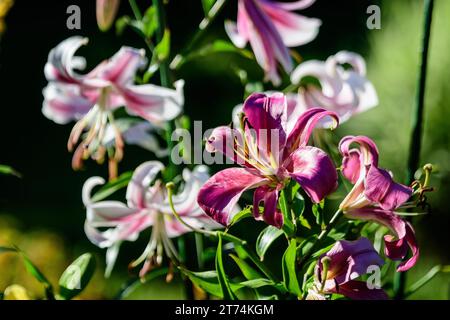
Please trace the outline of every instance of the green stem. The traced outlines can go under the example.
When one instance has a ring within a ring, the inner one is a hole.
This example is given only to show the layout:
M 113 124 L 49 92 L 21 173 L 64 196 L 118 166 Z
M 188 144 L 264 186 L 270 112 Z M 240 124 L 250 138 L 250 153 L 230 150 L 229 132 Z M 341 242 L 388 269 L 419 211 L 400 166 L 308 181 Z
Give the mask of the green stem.
M 134 15 L 137 20 L 142 20 L 142 15 L 138 6 L 135 1 L 136 0 L 129 0 L 129 3 Z
M 166 181 L 170 181 L 176 176 L 177 172 L 177 168 L 173 163 L 171 159 L 171 152 L 173 148 L 173 142 L 171 138 L 172 133 L 175 129 L 175 125 L 173 121 L 169 121 L 166 126 L 165 131 L 165 138 L 169 152 L 168 159 L 168 165 L 166 169 L 163 174 Z M 156 14 L 158 21 L 158 27 L 156 33 L 157 42 L 160 43 L 163 39 L 166 27 L 166 20 L 163 1 L 161 0 L 153 0 L 153 4 L 156 9 Z M 169 68 L 168 59 L 163 59 L 165 60 L 160 62 L 160 68 L 159 66 L 161 86 L 171 88 L 172 86 L 169 75 L 170 71 Z
M 424 19 L 422 45 L 421 51 L 420 70 L 418 77 L 417 88 L 417 94 L 412 116 L 411 135 L 408 163 L 408 184 L 412 183 L 415 180 L 414 175 L 419 165 L 421 149 L 424 109 L 424 103 L 426 84 L 428 57 L 430 35 L 431 31 L 432 15 L 434 3 L 434 0 L 425 0 L 424 7 Z M 394 295 L 396 299 L 403 299 L 404 295 L 406 280 L 406 272 L 402 272 L 400 273 L 396 273 L 394 279 Z
M 331 219 L 330 221 L 321 232 L 316 240 L 309 250 L 301 257 L 302 261 L 300 263 L 300 267 L 303 267 L 305 262 L 311 257 L 317 247 L 320 243 L 329 233 L 332 229 L 337 223 L 343 213 L 341 209 L 338 209 Z
M 188 44 L 186 48 L 179 54 L 175 56 L 170 65 L 171 69 L 177 69 L 184 58 L 197 44 L 204 36 L 206 32 L 209 27 L 214 21 L 223 8 L 227 1 L 228 0 L 217 0 L 213 6 L 205 17 L 201 22 L 197 31 L 192 39 Z
M 153 4 L 156 9 L 156 13 L 158 21 L 158 27 L 156 31 L 156 36 L 158 44 L 162 41 L 166 27 L 165 15 L 163 1 L 161 0 L 153 0 Z M 168 88 L 171 87 L 169 76 L 169 68 L 168 61 L 166 60 L 161 62 L 160 67 L 160 71 L 161 85 Z
M 239 238 L 230 234 L 220 231 L 213 231 L 201 229 L 198 229 L 190 225 L 183 220 L 176 210 L 174 206 L 173 199 L 173 194 L 174 184 L 169 182 L 166 186 L 168 193 L 168 197 L 169 205 L 171 209 L 173 214 L 178 221 L 188 228 L 194 232 L 218 238 L 220 234 L 220 236 L 225 240 L 232 242 L 237 245 L 241 246 L 246 252 L 249 257 L 256 266 L 271 280 L 276 283 L 279 282 L 273 273 L 262 263 L 257 255 L 252 250 L 246 241 Z

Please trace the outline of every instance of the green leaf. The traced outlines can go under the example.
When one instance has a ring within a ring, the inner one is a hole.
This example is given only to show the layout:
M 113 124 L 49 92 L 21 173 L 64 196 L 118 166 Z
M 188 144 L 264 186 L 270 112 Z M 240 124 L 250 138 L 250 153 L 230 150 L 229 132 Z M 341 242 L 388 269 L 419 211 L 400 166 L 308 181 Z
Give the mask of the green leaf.
M 128 16 L 123 16 L 117 19 L 115 24 L 116 32 L 117 35 L 122 35 L 127 26 L 129 26 L 131 23 L 132 19 Z
M 162 267 L 164 268 L 159 268 L 150 270 L 145 276 L 144 281 L 142 281 L 142 279 L 138 277 L 132 279 L 126 282 L 122 287 L 119 292 L 115 297 L 114 299 L 117 300 L 122 300 L 126 298 L 140 286 L 161 276 L 166 275 L 169 271 L 170 270 L 166 267 Z
M 17 249 L 9 247 L 6 247 L 0 246 L 0 254 L 3 253 L 13 252 L 17 252 Z
M 222 53 L 234 53 L 238 54 L 243 57 L 249 59 L 253 59 L 253 54 L 249 51 L 245 49 L 241 49 L 236 47 L 229 42 L 222 40 L 217 40 L 212 43 L 208 44 L 196 51 L 191 52 L 191 53 L 184 57 L 179 57 L 180 60 L 177 62 L 174 68 L 177 69 L 187 62 L 195 59 L 202 58 L 209 55 L 213 54 Z
M 154 50 L 154 54 L 155 54 L 158 61 L 161 62 L 167 59 L 170 53 L 170 40 L 171 38 L 169 29 L 165 29 L 163 37 L 161 41 L 161 42 L 157 44 Z
M 283 276 L 283 281 L 287 290 L 291 293 L 297 296 L 301 296 L 301 292 L 299 284 L 297 277 L 296 269 L 297 261 L 296 262 L 297 254 L 297 244 L 295 239 L 292 239 L 288 247 L 283 256 L 282 266 Z
M 282 230 L 289 236 L 294 236 L 296 231 L 295 230 L 295 226 L 292 220 L 293 216 L 292 218 L 291 210 L 289 210 L 289 205 L 291 202 L 291 195 L 290 191 L 288 191 L 289 188 L 285 189 L 283 189 L 280 194 L 279 203 L 280 208 L 283 214 L 283 225 Z
M 283 230 L 281 230 L 273 226 L 268 226 L 260 233 L 257 239 L 256 244 L 256 251 L 262 262 L 264 260 L 264 256 L 266 252 L 275 240 L 283 234 Z
M 316 219 L 316 224 L 320 226 L 324 225 L 324 215 L 323 211 L 324 207 L 324 203 L 323 199 L 320 203 L 314 204 L 313 204 L 312 208 L 312 212 Z
M 223 293 L 220 285 L 218 279 L 218 272 L 214 271 L 192 272 L 182 267 L 179 267 L 180 271 L 184 274 L 195 284 L 210 294 L 219 298 L 223 298 Z M 230 283 L 232 290 L 235 291 L 243 287 L 242 284 Z
M 1 165 L 0 163 L 0 174 L 7 175 L 12 175 L 20 178 L 21 176 L 21 174 L 15 170 L 15 169 L 11 167 L 6 165 Z
M 47 287 L 53 287 L 43 273 L 39 270 L 37 266 L 35 266 L 31 260 L 22 252 L 20 252 L 21 255 L 23 259 L 25 267 L 28 273 L 32 275 L 35 278 L 41 283 L 45 285 Z
M 208 15 L 211 9 L 216 1 L 217 0 L 202 0 L 202 4 L 205 16 L 209 16 Z
M 147 10 L 144 15 L 142 20 L 143 26 L 143 30 L 142 30 L 144 34 L 147 38 L 151 38 L 154 34 L 158 27 L 158 25 L 157 12 L 156 7 L 150 6 Z
M 60 297 L 66 300 L 70 300 L 82 292 L 86 287 L 94 274 L 95 270 L 95 258 L 91 254 L 87 253 L 82 255 L 73 262 L 63 273 L 60 278 L 59 283 L 60 288 L 59 293 Z
M 230 256 L 235 262 L 238 266 L 244 276 L 247 280 L 257 279 L 262 277 L 262 275 L 248 264 L 248 263 L 236 256 L 232 254 L 230 254 Z
M 252 210 L 251 206 L 248 206 L 242 210 L 233 216 L 233 217 L 230 223 L 229 227 L 237 223 L 241 220 L 248 217 L 252 217 Z
M 428 271 L 428 273 L 423 276 L 423 277 L 413 284 L 410 287 L 405 294 L 406 298 L 407 297 L 419 290 L 421 288 L 434 278 L 435 276 L 441 272 L 448 272 L 449 266 L 436 265 Z
M 236 297 L 231 289 L 231 287 L 227 277 L 225 271 L 223 264 L 223 260 L 222 255 L 223 257 L 222 248 L 222 237 L 220 233 L 219 232 L 218 237 L 219 240 L 218 243 L 215 264 L 216 269 L 218 281 L 221 289 L 224 300 L 234 300 L 237 298 Z
M 128 186 L 129 182 L 132 178 L 133 172 L 129 171 L 131 172 L 126 172 L 122 174 L 116 179 L 106 184 L 101 188 L 95 194 L 92 198 L 92 202 L 97 202 L 102 200 L 106 198 L 117 191 Z

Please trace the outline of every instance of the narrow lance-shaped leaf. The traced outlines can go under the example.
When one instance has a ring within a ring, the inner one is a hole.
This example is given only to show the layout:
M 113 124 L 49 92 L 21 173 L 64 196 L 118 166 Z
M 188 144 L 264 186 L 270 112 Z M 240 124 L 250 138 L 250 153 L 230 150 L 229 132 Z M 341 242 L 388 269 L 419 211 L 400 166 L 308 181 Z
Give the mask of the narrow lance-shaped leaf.
M 218 238 L 219 238 L 216 255 L 215 266 L 216 268 L 218 281 L 221 289 L 224 300 L 234 300 L 237 298 L 236 297 L 231 289 L 231 287 L 224 269 L 223 262 L 222 241 L 222 237 L 220 233 L 219 234 Z
M 260 233 L 257 239 L 256 244 L 256 251 L 262 262 L 264 260 L 264 256 L 266 252 L 275 240 L 282 235 L 283 235 L 283 231 L 273 226 L 268 226 Z
M 283 275 L 283 281 L 287 290 L 291 293 L 297 296 L 301 296 L 301 292 L 297 276 L 296 270 L 297 244 L 295 239 L 292 239 L 287 249 L 284 254 L 283 259 L 282 265 Z
M 262 278 L 262 275 L 252 267 L 246 262 L 238 257 L 232 254 L 230 254 L 230 256 L 235 262 L 239 268 L 246 279 L 249 280 L 255 279 Z
M 193 272 L 181 267 L 180 266 L 180 271 L 188 277 L 193 283 L 207 292 L 212 295 L 223 299 L 223 293 L 220 285 L 218 279 L 218 275 L 216 271 Z M 230 283 L 231 288 L 235 291 L 243 287 L 243 285 L 234 283 Z
M 106 184 L 96 192 L 92 199 L 93 202 L 97 202 L 102 200 L 106 198 L 117 191 L 128 186 L 128 184 L 132 177 L 133 172 L 129 171 L 131 172 L 126 172 L 122 174 L 116 179 Z

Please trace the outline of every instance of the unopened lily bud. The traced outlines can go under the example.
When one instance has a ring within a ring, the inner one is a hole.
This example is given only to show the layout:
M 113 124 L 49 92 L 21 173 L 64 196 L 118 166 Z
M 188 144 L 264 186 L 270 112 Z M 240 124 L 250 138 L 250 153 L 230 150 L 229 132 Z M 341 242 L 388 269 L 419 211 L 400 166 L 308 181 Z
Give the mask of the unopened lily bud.
M 112 25 L 117 14 L 120 3 L 120 0 L 97 0 L 96 5 L 96 12 L 97 22 L 98 26 L 101 31 L 107 31 Z
M 19 285 L 14 284 L 6 288 L 4 292 L 4 300 L 31 300 L 25 288 Z

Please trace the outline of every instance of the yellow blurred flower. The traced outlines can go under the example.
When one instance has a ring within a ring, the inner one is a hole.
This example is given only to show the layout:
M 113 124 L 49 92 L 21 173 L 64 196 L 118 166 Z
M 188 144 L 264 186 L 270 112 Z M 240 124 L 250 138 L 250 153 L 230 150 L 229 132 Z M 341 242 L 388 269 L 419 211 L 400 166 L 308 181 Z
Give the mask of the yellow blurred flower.
M 14 4 L 14 0 L 0 0 L 0 34 L 4 32 L 5 28 L 5 23 L 4 19 L 12 6 Z

